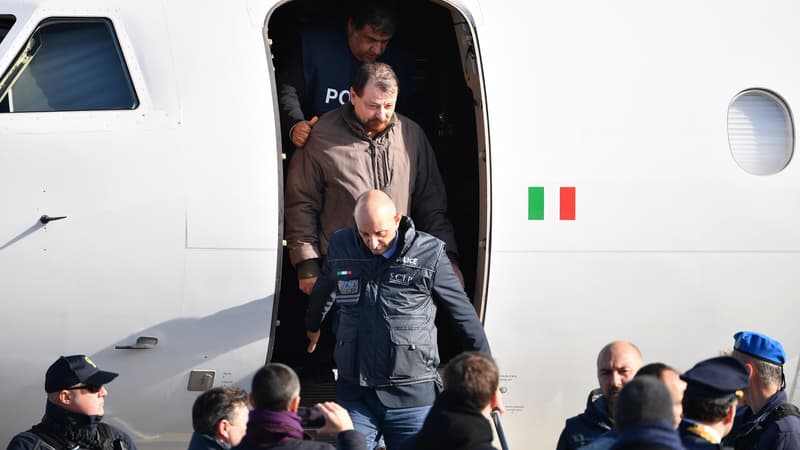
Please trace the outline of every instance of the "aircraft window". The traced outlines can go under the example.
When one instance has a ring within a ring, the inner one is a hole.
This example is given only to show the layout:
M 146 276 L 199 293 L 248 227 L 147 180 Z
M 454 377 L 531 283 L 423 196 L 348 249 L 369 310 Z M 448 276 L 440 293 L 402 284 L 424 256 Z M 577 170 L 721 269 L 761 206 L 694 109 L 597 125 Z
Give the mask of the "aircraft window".
M 2 42 L 10 30 L 12 26 L 15 22 L 15 18 L 12 16 L 0 15 L 0 44 Z M 7 98 L 3 98 L 0 102 L 0 112 L 8 112 L 9 109 L 8 100 Z
M 109 19 L 50 19 L 41 23 L 0 81 L 0 102 L 7 104 L 7 109 L 0 108 L 0 112 L 29 112 L 133 109 L 139 105 L 113 26 Z
M 2 42 L 14 23 L 16 19 L 12 16 L 0 15 L 0 44 Z
M 728 132 L 729 144 L 733 158 L 742 169 L 751 174 L 758 175 L 768 175 L 780 172 L 789 162 L 793 154 L 794 138 L 794 128 L 790 110 L 782 98 L 772 92 L 760 89 L 751 89 L 739 93 L 730 104 L 728 112 Z

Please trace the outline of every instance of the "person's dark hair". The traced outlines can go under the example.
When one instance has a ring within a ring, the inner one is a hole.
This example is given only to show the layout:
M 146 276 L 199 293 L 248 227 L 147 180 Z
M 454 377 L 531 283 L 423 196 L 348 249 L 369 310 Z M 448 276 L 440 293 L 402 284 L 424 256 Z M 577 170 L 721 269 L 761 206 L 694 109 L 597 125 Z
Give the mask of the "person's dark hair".
M 255 408 L 259 410 L 279 411 L 283 411 L 287 410 L 291 400 L 300 395 L 300 383 L 297 375 L 289 366 L 279 363 L 270 363 L 258 370 L 254 376 L 252 382 L 251 394 Z
M 724 419 L 731 405 L 737 403 L 736 397 L 718 398 L 714 399 L 708 398 L 684 396 L 682 400 L 683 412 L 684 417 L 693 420 L 710 423 L 714 423 Z
M 663 363 L 659 362 L 655 362 L 643 366 L 636 372 L 635 377 L 646 375 L 654 376 L 662 380 L 662 375 L 666 372 L 680 373 L 673 368 Z
M 386 35 L 392 35 L 396 32 L 397 26 L 397 15 L 395 2 L 391 1 L 367 0 L 352 0 L 349 14 L 349 18 L 356 29 L 361 29 L 367 25 L 371 26 L 376 32 Z
M 478 352 L 464 352 L 453 358 L 446 367 L 444 374 L 445 390 L 458 392 L 480 410 L 490 403 L 493 395 L 498 388 L 499 382 L 499 371 L 492 357 L 486 354 Z
M 366 63 L 361 66 L 358 71 L 353 82 L 352 88 L 359 97 L 363 95 L 364 88 L 369 81 L 373 80 L 376 86 L 383 92 L 395 95 L 398 91 L 398 80 L 396 75 L 392 68 L 388 65 L 383 63 L 374 62 L 372 63 Z
M 662 381 L 653 375 L 642 375 L 634 378 L 623 387 L 618 396 L 614 416 L 618 430 L 623 431 L 627 428 L 639 424 L 651 423 L 660 421 L 674 425 L 673 401 L 670 393 Z
M 248 394 L 245 390 L 234 387 L 217 387 L 206 391 L 197 397 L 192 408 L 192 420 L 194 431 L 211 436 L 215 436 L 217 423 L 224 419 L 231 420 L 231 415 L 236 407 L 240 405 L 247 405 Z

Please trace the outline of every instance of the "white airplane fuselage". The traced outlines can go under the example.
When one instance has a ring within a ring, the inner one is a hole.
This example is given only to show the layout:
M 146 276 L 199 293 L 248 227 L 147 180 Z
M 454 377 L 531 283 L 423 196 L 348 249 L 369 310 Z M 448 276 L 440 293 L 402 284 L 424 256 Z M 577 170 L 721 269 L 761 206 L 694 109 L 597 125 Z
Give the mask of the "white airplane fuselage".
M 505 431 L 512 448 L 554 448 L 565 419 L 583 410 L 588 392 L 596 386 L 595 359 L 602 345 L 619 338 L 637 343 L 646 362 L 661 361 L 681 370 L 732 347 L 733 333 L 744 328 L 764 332 L 781 341 L 789 354 L 785 369 L 790 398 L 795 397 L 799 342 L 796 270 L 800 265 L 800 170 L 793 160 L 768 175 L 749 174 L 731 152 L 731 105 L 740 93 L 753 89 L 771 94 L 788 109 L 786 127 L 791 152 L 796 136 L 790 111 L 800 103 L 800 62 L 791 57 L 800 32 L 792 20 L 800 12 L 795 1 L 768 1 L 755 8 L 743 1 L 645 3 L 632 1 L 566 3 L 439 0 L 435 5 L 451 15 L 466 86 L 472 89 L 476 170 L 475 216 L 474 298 L 502 374 Z M 112 25 L 135 95 L 135 106 L 129 109 L 20 112 L 22 93 L 11 96 L 11 110 L 0 113 L 0 295 L 6 308 L 0 323 L 6 343 L 0 371 L 1 445 L 39 421 L 44 407 L 44 371 L 60 355 L 86 353 L 102 368 L 121 373 L 108 387 L 105 420 L 131 434 L 139 448 L 185 448 L 191 428 L 192 382 L 248 387 L 252 373 L 269 360 L 281 287 L 283 170 L 277 94 L 269 31 L 274 12 L 292 3 L 273 0 L 236 1 L 0 0 L 0 19 L 13 24 L 0 43 L 0 74 L 8 75 L 38 28 L 50 21 L 101 20 Z M 42 224 L 41 215 L 66 218 Z

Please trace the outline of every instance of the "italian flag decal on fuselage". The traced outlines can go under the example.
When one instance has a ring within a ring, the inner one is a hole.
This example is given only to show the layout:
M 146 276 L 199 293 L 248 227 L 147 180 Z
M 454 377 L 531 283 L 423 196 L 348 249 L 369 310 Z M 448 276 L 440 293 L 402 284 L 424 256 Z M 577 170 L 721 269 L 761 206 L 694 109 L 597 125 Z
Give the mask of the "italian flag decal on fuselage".
M 576 187 L 559 187 L 560 214 L 560 220 L 576 220 Z M 528 220 L 544 220 L 544 211 L 545 191 L 544 187 L 528 187 Z

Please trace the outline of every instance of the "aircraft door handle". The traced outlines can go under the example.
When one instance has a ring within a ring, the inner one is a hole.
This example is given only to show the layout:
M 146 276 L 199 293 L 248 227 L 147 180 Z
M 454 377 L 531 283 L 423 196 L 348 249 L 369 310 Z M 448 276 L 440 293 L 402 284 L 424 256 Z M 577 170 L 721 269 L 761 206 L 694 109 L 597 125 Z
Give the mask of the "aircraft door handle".
M 40 222 L 45 225 L 52 221 L 62 220 L 63 219 L 67 218 L 67 216 L 50 216 L 46 214 L 42 215 L 39 219 Z
M 158 338 L 142 336 L 137 338 L 136 344 L 130 345 L 121 345 L 115 346 L 115 349 L 133 349 L 140 350 L 151 349 L 155 347 L 158 343 Z

